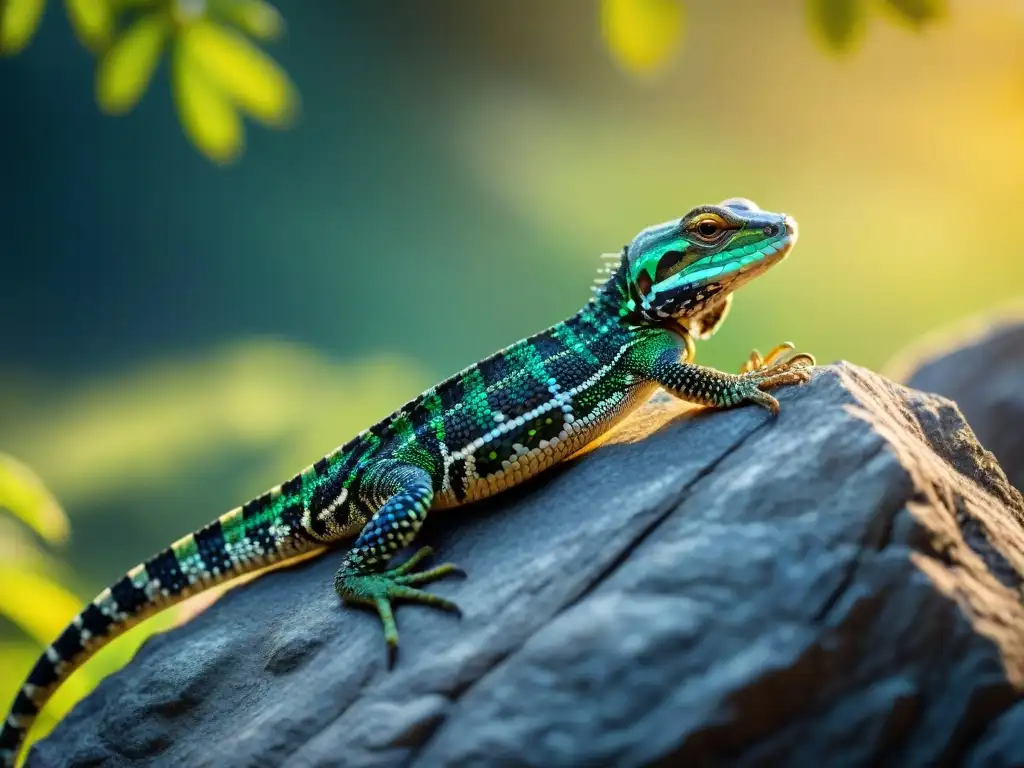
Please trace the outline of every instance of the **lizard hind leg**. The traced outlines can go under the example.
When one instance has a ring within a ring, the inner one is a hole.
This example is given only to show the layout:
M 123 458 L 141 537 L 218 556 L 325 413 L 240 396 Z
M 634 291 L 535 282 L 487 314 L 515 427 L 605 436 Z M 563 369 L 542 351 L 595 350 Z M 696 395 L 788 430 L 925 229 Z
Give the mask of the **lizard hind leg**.
M 421 572 L 414 569 L 433 551 L 428 547 L 421 548 L 404 563 L 388 570 L 387 563 L 393 555 L 413 542 L 422 525 L 433 498 L 433 491 L 429 475 L 421 469 L 395 462 L 368 481 L 372 497 L 387 499 L 365 525 L 336 574 L 334 584 L 339 595 L 345 602 L 374 608 L 381 620 L 389 653 L 389 666 L 394 663 L 398 645 L 398 634 L 392 606 L 397 601 L 423 604 L 458 614 L 460 610 L 454 603 L 417 587 L 460 572 L 454 564 L 445 563 Z

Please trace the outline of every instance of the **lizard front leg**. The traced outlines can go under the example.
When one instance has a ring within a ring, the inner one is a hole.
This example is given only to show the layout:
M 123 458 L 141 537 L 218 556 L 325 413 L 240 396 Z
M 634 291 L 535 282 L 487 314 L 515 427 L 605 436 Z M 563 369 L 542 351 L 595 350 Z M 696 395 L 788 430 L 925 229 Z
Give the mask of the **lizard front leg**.
M 335 589 L 344 601 L 374 608 L 380 616 L 389 653 L 389 665 L 393 663 L 397 651 L 398 637 L 392 604 L 398 600 L 423 604 L 458 613 L 459 609 L 454 603 L 415 587 L 432 582 L 458 571 L 455 565 L 446 563 L 424 571 L 413 570 L 432 550 L 428 547 L 422 548 L 400 566 L 387 570 L 387 563 L 395 553 L 413 542 L 423 523 L 433 498 L 433 487 L 428 473 L 417 467 L 388 460 L 377 466 L 363 482 L 365 496 L 379 506 L 353 544 L 335 577 Z
M 779 401 L 766 391 L 777 386 L 808 382 L 810 378 L 809 366 L 813 364 L 813 356 L 801 353 L 776 361 L 781 353 L 780 347 L 772 351 L 769 362 L 736 375 L 681 360 L 678 344 L 663 338 L 652 343 L 646 354 L 639 355 L 634 363 L 638 374 L 656 382 L 672 394 L 682 399 L 702 405 L 724 408 L 734 407 L 747 403 L 754 403 L 768 409 L 775 415 L 779 412 Z M 784 345 L 785 350 L 792 347 Z

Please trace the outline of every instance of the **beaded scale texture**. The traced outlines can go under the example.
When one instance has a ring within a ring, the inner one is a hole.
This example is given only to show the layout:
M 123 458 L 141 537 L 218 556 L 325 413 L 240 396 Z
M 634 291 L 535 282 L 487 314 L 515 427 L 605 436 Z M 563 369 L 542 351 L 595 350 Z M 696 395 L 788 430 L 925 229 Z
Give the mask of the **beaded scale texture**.
M 457 571 L 452 563 L 416 571 L 430 550 L 423 547 L 397 568 L 387 568 L 392 555 L 414 542 L 428 512 L 482 499 L 519 484 L 568 457 L 602 434 L 660 387 L 687 401 L 724 408 L 751 402 L 778 413 L 778 402 L 766 391 L 778 385 L 807 382 L 814 358 L 783 343 L 764 358 L 755 350 L 736 375 L 693 364 L 695 339 L 709 338 L 724 321 L 735 290 L 786 257 L 796 240 L 796 224 L 789 216 L 763 211 L 748 199 L 738 198 L 695 208 L 681 218 L 643 229 L 619 254 L 605 254 L 606 265 L 589 302 L 572 317 L 508 347 L 446 379 L 290 479 L 188 535 L 134 568 L 88 603 L 34 664 L 0 731 L 0 765 L 13 766 L 29 728 L 60 683 L 105 644 L 141 620 L 192 595 L 235 577 L 354 538 L 333 583 L 343 601 L 369 606 L 380 614 L 391 664 L 399 641 L 391 605 L 396 601 L 417 602 L 456 612 L 456 605 L 419 587 Z

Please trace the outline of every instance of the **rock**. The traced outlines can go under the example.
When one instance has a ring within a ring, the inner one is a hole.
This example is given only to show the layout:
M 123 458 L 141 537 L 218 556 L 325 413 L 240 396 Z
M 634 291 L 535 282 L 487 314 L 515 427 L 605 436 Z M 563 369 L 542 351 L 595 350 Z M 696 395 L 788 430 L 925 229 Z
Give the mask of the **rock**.
M 559 470 L 488 503 L 433 516 L 421 538 L 470 574 L 432 587 L 463 606 L 464 619 L 410 605 L 397 611 L 403 651 L 394 670 L 388 672 L 378 619 L 365 611 L 340 609 L 330 583 L 341 552 L 262 577 L 233 590 L 185 625 L 149 640 L 126 668 L 103 681 L 31 754 L 28 766 L 474 766 L 687 765 L 1004 766 L 1024 764 L 1024 527 L 1024 502 L 948 400 L 904 388 L 863 369 L 844 363 L 818 369 L 812 384 L 780 391 L 783 411 L 776 419 L 755 406 L 715 413 L 686 407 L 666 396 L 656 397 L 607 442 Z
M 965 340 L 956 340 L 952 349 L 949 345 L 917 354 L 911 353 L 904 365 L 908 370 L 903 380 L 916 389 L 939 394 L 955 401 L 984 447 L 993 452 L 1013 485 L 1019 490 L 1024 490 L 1024 313 L 995 319 Z

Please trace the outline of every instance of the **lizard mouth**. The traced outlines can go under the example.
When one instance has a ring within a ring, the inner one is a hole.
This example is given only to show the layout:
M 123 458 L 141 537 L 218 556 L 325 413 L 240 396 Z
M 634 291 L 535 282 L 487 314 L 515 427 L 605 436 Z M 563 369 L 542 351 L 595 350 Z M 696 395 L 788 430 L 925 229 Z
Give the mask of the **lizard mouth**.
M 787 217 L 785 231 L 775 238 L 763 242 L 751 254 L 744 254 L 726 263 L 725 267 L 719 275 L 706 281 L 702 287 L 706 290 L 716 288 L 717 292 L 734 290 L 766 271 L 786 258 L 792 249 L 796 239 L 796 223 Z
M 784 259 L 792 249 L 796 238 L 795 222 L 790 220 L 786 222 L 785 230 L 752 246 L 748 246 L 719 255 L 717 264 L 713 261 L 697 273 L 686 276 L 677 287 L 686 291 L 709 288 L 716 285 L 729 286 L 748 281 Z M 670 290 L 671 286 L 664 286 Z

